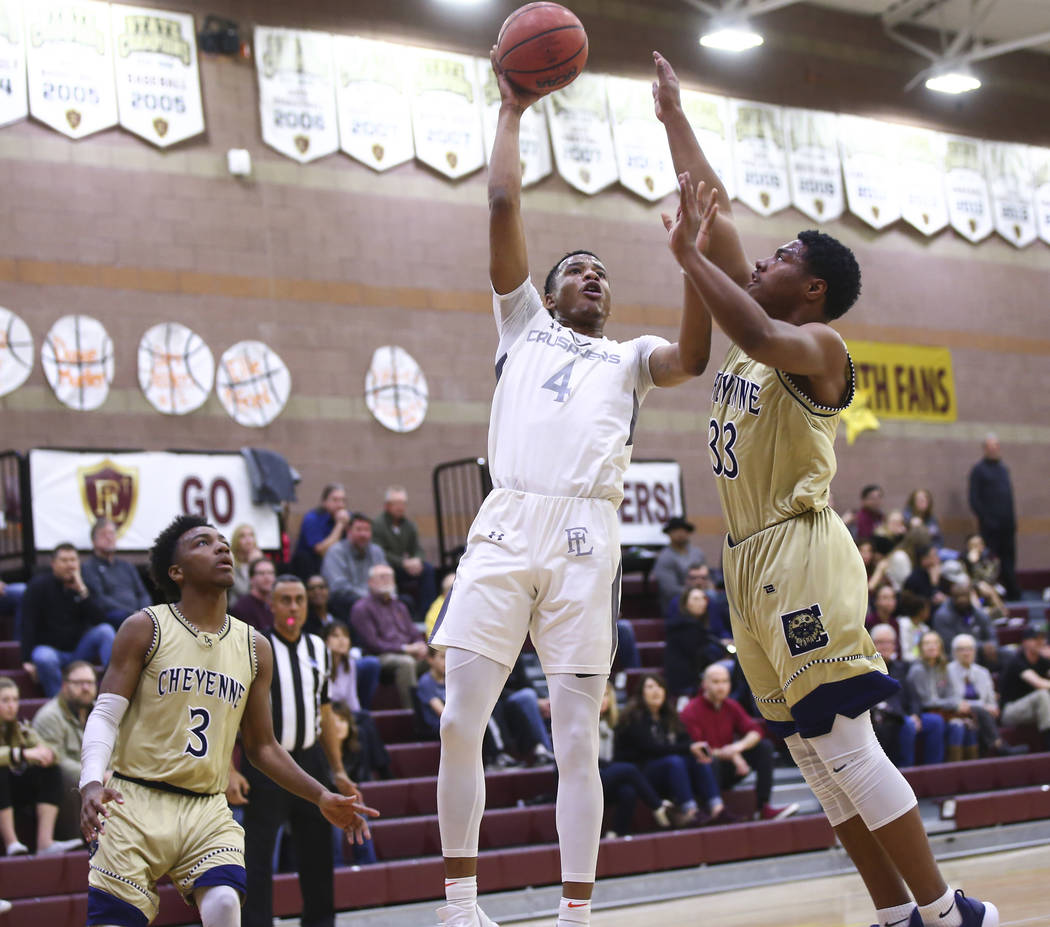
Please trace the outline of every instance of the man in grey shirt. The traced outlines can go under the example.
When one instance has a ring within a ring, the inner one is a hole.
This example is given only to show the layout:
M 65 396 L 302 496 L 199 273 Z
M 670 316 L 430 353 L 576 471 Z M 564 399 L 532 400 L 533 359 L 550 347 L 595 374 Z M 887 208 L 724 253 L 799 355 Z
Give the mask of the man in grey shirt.
M 658 555 L 651 573 L 658 586 L 662 612 L 666 616 L 673 601 L 681 594 L 690 567 L 705 565 L 704 551 L 690 543 L 690 536 L 695 527 L 683 517 L 675 516 L 664 526 L 663 531 L 669 536 L 670 542 Z
M 369 595 L 369 572 L 373 566 L 388 563 L 383 549 L 372 541 L 372 521 L 362 513 L 354 513 L 350 519 L 346 537 L 330 547 L 324 556 L 320 572 L 330 588 L 329 610 L 334 617 L 348 622 L 352 606 L 359 599 Z
M 979 659 L 982 664 L 995 668 L 999 666 L 999 657 L 997 639 L 989 617 L 977 600 L 968 577 L 962 576 L 951 585 L 951 595 L 933 612 L 932 627 L 943 638 L 945 654 L 951 653 L 953 640 L 959 634 L 965 633 L 973 636 L 977 642 Z
M 83 561 L 81 572 L 84 582 L 105 614 L 106 620 L 116 628 L 129 615 L 153 603 L 137 570 L 131 563 L 116 559 L 117 531 L 115 523 L 107 519 L 100 519 L 92 527 L 91 538 L 94 553 Z

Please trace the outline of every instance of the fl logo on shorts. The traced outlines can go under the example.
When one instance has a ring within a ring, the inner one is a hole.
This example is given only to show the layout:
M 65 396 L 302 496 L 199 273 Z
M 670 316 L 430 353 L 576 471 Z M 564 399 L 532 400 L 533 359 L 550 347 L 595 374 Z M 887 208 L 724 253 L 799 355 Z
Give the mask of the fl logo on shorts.
M 565 529 L 568 543 L 567 555 L 579 557 L 593 554 L 593 545 L 584 550 L 588 543 L 588 529 L 585 527 L 574 527 Z

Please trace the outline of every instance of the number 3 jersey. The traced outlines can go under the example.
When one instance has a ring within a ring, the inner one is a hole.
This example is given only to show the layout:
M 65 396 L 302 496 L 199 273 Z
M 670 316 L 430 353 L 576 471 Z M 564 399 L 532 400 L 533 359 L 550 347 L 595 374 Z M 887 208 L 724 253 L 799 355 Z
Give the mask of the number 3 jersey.
M 128 777 L 161 782 L 197 793 L 212 794 L 226 790 L 230 759 L 250 688 L 258 669 L 252 627 L 228 614 L 223 628 L 217 633 L 199 631 L 171 606 L 159 605 L 144 609 L 154 623 L 154 634 L 137 687 L 120 726 L 111 765 L 114 770 Z
M 731 541 L 735 544 L 770 526 L 810 510 L 819 511 L 827 507 L 830 482 L 836 471 L 834 440 L 840 413 L 851 403 L 854 391 L 853 367 L 850 359 L 847 388 L 843 404 L 834 408 L 819 405 L 805 395 L 788 374 L 754 360 L 733 344 L 714 380 L 708 438 L 709 452 Z
M 507 295 L 494 294 L 494 310 L 500 337 L 496 358 L 497 383 L 491 410 L 488 447 L 491 476 L 495 487 L 553 496 L 604 498 L 618 506 L 623 498 L 623 474 L 630 461 L 639 406 L 653 384 L 648 361 L 653 349 L 669 342 L 657 336 L 644 336 L 625 342 L 582 335 L 552 320 L 530 278 Z

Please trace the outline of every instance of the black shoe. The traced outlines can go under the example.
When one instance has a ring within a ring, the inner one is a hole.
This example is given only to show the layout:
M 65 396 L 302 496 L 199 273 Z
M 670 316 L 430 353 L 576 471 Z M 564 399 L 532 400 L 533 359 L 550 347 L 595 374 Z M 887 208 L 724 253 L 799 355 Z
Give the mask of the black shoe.
M 1001 742 L 995 746 L 995 753 L 1000 756 L 1013 756 L 1027 754 L 1030 752 L 1029 746 L 1024 744 L 1013 745 Z

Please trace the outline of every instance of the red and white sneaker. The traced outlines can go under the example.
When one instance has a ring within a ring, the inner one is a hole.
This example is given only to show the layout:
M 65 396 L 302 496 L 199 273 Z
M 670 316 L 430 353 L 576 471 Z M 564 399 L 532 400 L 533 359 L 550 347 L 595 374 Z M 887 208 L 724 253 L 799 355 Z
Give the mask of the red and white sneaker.
M 758 817 L 762 820 L 780 820 L 796 814 L 799 809 L 799 803 L 793 802 L 781 807 L 777 807 L 767 804 L 760 811 Z

